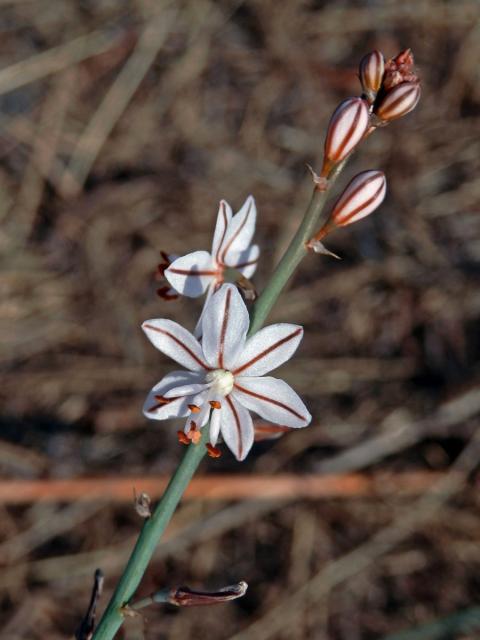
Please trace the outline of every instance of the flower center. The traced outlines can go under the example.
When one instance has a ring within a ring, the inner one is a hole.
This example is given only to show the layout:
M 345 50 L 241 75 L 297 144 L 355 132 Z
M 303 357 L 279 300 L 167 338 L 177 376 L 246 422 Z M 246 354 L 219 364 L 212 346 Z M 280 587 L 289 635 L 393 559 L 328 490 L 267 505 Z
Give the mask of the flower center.
M 232 391 L 234 384 L 234 378 L 233 374 L 229 371 L 222 369 L 218 369 L 207 373 L 206 378 L 207 382 L 211 383 L 211 387 L 217 394 L 222 396 L 226 396 Z

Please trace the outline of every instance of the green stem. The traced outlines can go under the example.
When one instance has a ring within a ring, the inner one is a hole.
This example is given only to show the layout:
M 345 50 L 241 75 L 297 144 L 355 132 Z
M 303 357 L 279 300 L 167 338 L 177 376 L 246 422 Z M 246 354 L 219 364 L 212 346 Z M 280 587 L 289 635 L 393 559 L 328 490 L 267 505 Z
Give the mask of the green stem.
M 201 441 L 195 446 L 188 446 L 185 454 L 169 483 L 151 518 L 146 520 L 128 562 L 106 610 L 93 636 L 93 640 L 112 640 L 123 622 L 122 607 L 131 599 L 139 585 L 155 550 L 157 544 L 165 530 L 181 498 L 190 481 L 206 452 L 205 445 L 209 438 L 208 428 L 204 428 Z
M 280 261 L 267 285 L 256 301 L 251 312 L 249 335 L 253 334 L 261 328 L 276 301 L 300 262 L 307 255 L 306 243 L 318 232 L 319 219 L 323 209 L 328 191 L 345 165 L 345 159 L 329 175 L 326 190 L 314 189 L 310 202 L 299 227 L 288 248 Z
M 93 640 L 112 640 L 124 620 L 122 609 L 134 595 L 147 568 L 155 549 L 192 477 L 206 452 L 205 445 L 208 441 L 208 428 L 204 428 L 201 441 L 197 446 L 190 445 L 166 489 L 151 518 L 146 521 L 144 525 L 121 578 L 93 636 Z M 317 230 L 319 218 L 324 206 L 327 191 L 322 191 L 316 188 L 302 222 L 289 247 L 274 272 L 268 284 L 253 306 L 249 334 L 256 332 L 263 324 L 273 305 L 298 265 L 307 252 L 305 245 Z M 329 188 L 344 166 L 344 161 L 329 175 L 328 186 Z

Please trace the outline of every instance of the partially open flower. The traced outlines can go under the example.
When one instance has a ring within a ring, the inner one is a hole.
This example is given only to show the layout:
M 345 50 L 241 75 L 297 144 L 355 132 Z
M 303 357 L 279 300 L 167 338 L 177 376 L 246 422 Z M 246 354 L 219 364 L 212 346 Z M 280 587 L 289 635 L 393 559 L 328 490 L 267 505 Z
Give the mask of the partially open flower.
M 369 170 L 359 174 L 351 180 L 335 204 L 328 220 L 307 246 L 317 252 L 323 253 L 317 249 L 324 248 L 320 241 L 336 227 L 346 226 L 365 217 L 374 211 L 383 202 L 386 192 L 386 179 L 383 172 L 375 170 Z
M 246 282 L 255 272 L 259 255 L 259 246 L 251 244 L 254 233 L 257 213 L 254 198 L 249 196 L 239 211 L 234 215 L 229 204 L 224 199 L 220 203 L 211 251 L 197 251 L 178 258 L 171 262 L 164 270 L 165 277 L 175 292 L 190 297 L 197 297 L 207 292 L 207 302 L 210 297 L 225 281 L 228 274 L 235 273 L 237 278 L 243 277 Z M 195 331 L 198 337 L 201 333 L 201 315 Z
M 324 157 L 323 165 L 320 177 L 327 177 L 332 168 L 346 158 L 362 139 L 366 132 L 369 124 L 369 112 L 367 102 L 360 97 L 345 99 L 337 108 L 333 114 L 330 121 L 325 142 Z
M 414 109 L 420 99 L 421 89 L 419 83 L 409 82 L 405 82 L 395 86 L 389 91 L 386 94 L 375 108 L 375 113 L 383 122 L 389 122 L 399 118 L 405 115 Z
M 405 49 L 396 56 L 387 61 L 385 65 L 385 71 L 383 79 L 383 88 L 385 91 L 389 91 L 394 87 L 402 83 L 409 82 L 418 83 L 419 81 L 414 68 L 414 58 L 411 49 Z
M 375 100 L 377 94 L 382 84 L 384 72 L 384 58 L 381 52 L 374 50 L 362 58 L 359 67 L 359 76 L 362 87 L 369 103 L 372 104 Z

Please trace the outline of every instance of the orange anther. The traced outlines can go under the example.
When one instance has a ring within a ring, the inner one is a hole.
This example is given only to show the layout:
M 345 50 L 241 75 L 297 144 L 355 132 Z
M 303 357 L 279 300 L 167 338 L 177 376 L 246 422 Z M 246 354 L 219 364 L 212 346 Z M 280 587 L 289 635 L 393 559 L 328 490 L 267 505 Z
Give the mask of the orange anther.
M 209 443 L 207 443 L 206 445 L 208 456 L 214 458 L 218 458 L 222 455 L 220 450 Z
M 221 404 L 219 401 L 211 400 L 213 401 L 209 401 L 209 403 L 213 410 L 214 409 L 219 409 L 221 408 Z
M 194 404 L 189 404 L 188 406 L 189 410 L 193 413 L 199 413 L 201 408 Z
M 186 434 L 183 431 L 179 430 L 178 432 L 177 430 L 178 441 L 183 444 L 188 445 L 190 444 L 190 440 Z
M 190 439 L 194 444 L 198 444 L 201 438 L 201 432 L 196 430 L 189 432 L 188 436 Z
M 172 400 L 172 398 L 165 398 L 164 396 L 158 395 L 154 395 L 155 398 L 159 404 L 167 404 L 171 402 Z

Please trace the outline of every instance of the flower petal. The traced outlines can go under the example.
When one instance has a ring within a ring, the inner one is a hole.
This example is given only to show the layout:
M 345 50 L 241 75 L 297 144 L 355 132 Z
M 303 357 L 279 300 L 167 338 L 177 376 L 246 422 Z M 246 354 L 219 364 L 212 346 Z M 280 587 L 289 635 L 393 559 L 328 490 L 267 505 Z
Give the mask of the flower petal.
M 215 278 L 217 271 L 214 261 L 210 253 L 206 251 L 197 251 L 186 255 L 177 259 L 165 270 L 164 275 L 168 282 L 175 290 L 183 295 L 190 297 L 197 297 L 203 294 L 209 285 Z
M 179 396 L 192 396 L 200 393 L 208 388 L 208 387 L 204 380 L 202 382 L 196 383 L 191 383 L 176 387 L 172 388 L 163 395 L 168 398 Z
M 175 388 L 185 384 L 198 382 L 204 377 L 201 374 L 188 371 L 173 371 L 166 375 L 160 382 L 155 385 L 146 398 L 143 408 L 143 412 L 146 417 L 151 419 L 160 420 L 177 417 L 183 417 L 189 414 L 189 410 L 188 405 L 191 400 L 187 397 L 182 397 L 167 403 L 160 402 L 159 397 L 164 397 L 166 393 Z
M 193 333 L 193 334 L 199 341 L 202 336 L 202 327 L 203 317 L 208 303 L 211 297 L 216 290 L 219 285 L 212 283 L 208 288 L 200 316 L 199 317 Z
M 190 371 L 199 371 L 210 370 L 204 359 L 202 349 L 199 343 L 192 334 L 177 323 L 166 319 L 152 319 L 146 321 L 142 324 L 142 328 L 151 342 L 155 347 Z
M 311 420 L 311 416 L 303 402 L 296 392 L 283 380 L 272 377 L 254 377 L 240 376 L 235 379 L 233 395 L 238 402 L 248 409 L 256 413 L 263 418 L 274 423 L 289 427 L 297 428 L 307 426 Z
M 229 204 L 225 200 L 221 200 L 219 206 L 216 224 L 212 246 L 212 255 L 216 258 L 219 251 L 225 238 L 228 226 L 232 218 L 232 210 Z
M 220 431 L 222 420 L 222 409 L 214 409 L 211 414 L 209 436 L 210 442 L 214 447 L 217 443 Z
M 296 325 L 284 323 L 267 326 L 248 339 L 239 359 L 235 364 L 234 375 L 255 376 L 260 376 L 278 367 L 289 359 L 296 350 L 303 336 L 303 327 Z
M 246 250 L 251 242 L 255 230 L 256 218 L 256 205 L 253 197 L 249 196 L 237 214 L 234 215 L 229 224 L 224 240 L 220 249 L 218 261 L 228 265 L 229 262 L 229 253 L 242 251 Z
M 230 395 L 225 397 L 222 403 L 221 414 L 221 433 L 225 442 L 238 460 L 244 460 L 253 444 L 254 438 L 254 431 L 252 419 L 247 409 Z
M 244 277 L 249 278 L 253 275 L 257 267 L 260 250 L 258 245 L 252 245 L 246 250 L 238 252 L 229 252 L 228 257 L 228 266 L 237 269 Z
M 247 309 L 236 287 L 231 284 L 224 284 L 211 298 L 204 312 L 202 324 L 203 333 L 202 346 L 208 364 L 213 368 L 230 369 L 234 366 L 237 359 L 244 347 L 249 324 L 249 317 Z

